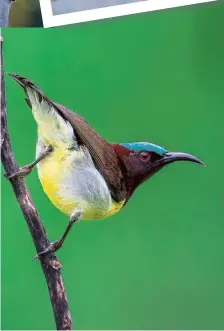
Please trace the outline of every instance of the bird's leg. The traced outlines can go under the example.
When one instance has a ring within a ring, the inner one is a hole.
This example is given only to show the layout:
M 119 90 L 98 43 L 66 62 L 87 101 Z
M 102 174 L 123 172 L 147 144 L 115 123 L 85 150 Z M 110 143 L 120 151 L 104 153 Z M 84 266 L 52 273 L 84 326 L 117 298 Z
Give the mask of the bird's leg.
M 5 174 L 6 179 L 10 179 L 18 177 L 24 177 L 28 175 L 32 170 L 34 166 L 42 160 L 51 153 L 53 149 L 52 146 L 49 146 L 36 160 L 29 164 L 23 167 L 22 167 L 16 172 L 10 175 Z
M 73 224 L 79 220 L 81 216 L 81 212 L 75 212 L 70 218 L 69 222 L 65 230 L 65 231 L 59 240 L 53 242 L 43 251 L 38 253 L 33 259 L 34 260 L 38 259 L 39 257 L 51 252 L 55 252 L 62 247 L 63 244 L 67 236 L 71 229 Z

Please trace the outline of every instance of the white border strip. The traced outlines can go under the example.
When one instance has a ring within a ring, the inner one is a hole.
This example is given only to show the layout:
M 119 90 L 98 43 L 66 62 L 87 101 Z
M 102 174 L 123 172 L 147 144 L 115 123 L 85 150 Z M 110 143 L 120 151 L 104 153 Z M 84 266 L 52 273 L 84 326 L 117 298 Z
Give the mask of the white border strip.
M 151 0 L 128 4 L 95 9 L 59 15 L 53 15 L 52 10 L 51 4 L 51 0 L 40 0 L 40 4 L 41 8 L 44 27 L 52 27 L 84 22 L 98 20 L 107 18 L 116 17 L 133 14 L 159 10 L 163 9 L 172 8 L 190 5 L 218 1 L 216 0 Z

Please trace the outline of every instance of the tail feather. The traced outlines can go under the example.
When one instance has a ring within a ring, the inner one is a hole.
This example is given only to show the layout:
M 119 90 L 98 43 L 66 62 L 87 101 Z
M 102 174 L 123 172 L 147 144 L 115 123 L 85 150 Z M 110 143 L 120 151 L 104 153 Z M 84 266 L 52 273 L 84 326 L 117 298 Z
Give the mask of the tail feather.
M 30 100 L 27 98 L 25 98 L 25 100 L 29 107 L 32 109 L 32 106 Z
M 38 125 L 38 133 L 41 137 L 44 143 L 65 148 L 65 144 L 69 147 L 77 145 L 75 134 L 73 129 L 69 122 L 62 117 L 57 110 L 57 105 L 48 98 L 33 82 L 28 79 L 16 74 L 9 74 L 24 90 L 26 96 L 25 100 L 29 106 L 32 110 L 33 115 Z
M 8 75 L 17 82 L 24 90 L 29 100 L 28 92 L 27 94 L 28 89 L 29 89 L 36 93 L 38 97 L 40 103 L 43 100 L 47 102 L 51 102 L 50 100 L 37 86 L 30 80 L 17 74 L 16 74 L 13 73 Z

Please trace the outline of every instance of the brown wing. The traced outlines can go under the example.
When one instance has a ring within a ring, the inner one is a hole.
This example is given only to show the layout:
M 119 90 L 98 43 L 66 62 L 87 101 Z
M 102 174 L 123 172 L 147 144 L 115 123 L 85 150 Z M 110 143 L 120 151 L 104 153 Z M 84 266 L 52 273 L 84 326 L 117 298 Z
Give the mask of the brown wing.
M 58 113 L 66 120 L 70 123 L 74 130 L 74 132 L 80 144 L 85 145 L 88 149 L 95 165 L 98 170 L 104 178 L 110 190 L 112 197 L 115 201 L 119 202 L 126 199 L 126 189 L 124 179 L 117 155 L 112 145 L 107 142 L 101 137 L 95 131 L 85 120 L 75 113 L 63 106 L 53 102 L 31 81 L 18 75 L 10 74 L 10 76 L 20 84 L 26 92 L 27 87 L 31 88 L 38 94 L 39 98 L 55 108 Z M 31 106 L 29 100 L 25 99 L 30 107 Z
M 61 105 L 54 103 L 52 103 L 62 117 L 66 120 L 71 124 L 78 139 L 79 143 L 85 145 L 88 149 L 95 165 L 99 172 L 101 173 L 110 189 L 113 199 L 118 202 L 123 201 L 126 197 L 126 193 L 125 184 L 117 155 L 113 147 L 100 136 L 96 132 L 86 121 L 73 112 Z

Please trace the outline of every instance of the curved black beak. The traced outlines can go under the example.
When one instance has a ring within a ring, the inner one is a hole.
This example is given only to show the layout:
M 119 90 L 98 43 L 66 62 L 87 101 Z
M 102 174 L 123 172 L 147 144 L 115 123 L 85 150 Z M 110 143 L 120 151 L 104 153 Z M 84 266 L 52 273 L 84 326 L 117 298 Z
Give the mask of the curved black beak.
M 179 152 L 167 152 L 153 165 L 156 167 L 160 167 L 164 165 L 178 161 L 188 161 L 200 164 L 204 166 L 206 165 L 201 161 L 201 160 L 194 156 L 190 154 Z

